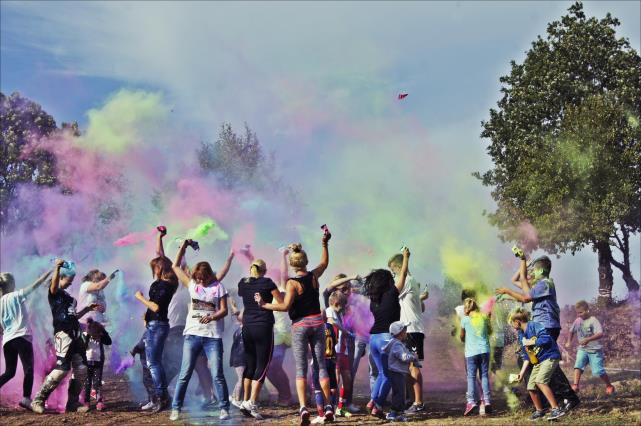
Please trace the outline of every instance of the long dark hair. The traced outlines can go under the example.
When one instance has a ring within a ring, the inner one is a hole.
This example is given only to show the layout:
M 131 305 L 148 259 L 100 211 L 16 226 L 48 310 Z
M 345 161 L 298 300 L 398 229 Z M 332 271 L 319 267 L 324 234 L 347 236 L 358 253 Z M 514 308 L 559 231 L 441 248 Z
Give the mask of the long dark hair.
M 365 282 L 366 294 L 375 305 L 380 304 L 383 293 L 389 290 L 394 284 L 394 279 L 392 273 L 386 269 L 375 269 L 370 274 L 365 277 Z

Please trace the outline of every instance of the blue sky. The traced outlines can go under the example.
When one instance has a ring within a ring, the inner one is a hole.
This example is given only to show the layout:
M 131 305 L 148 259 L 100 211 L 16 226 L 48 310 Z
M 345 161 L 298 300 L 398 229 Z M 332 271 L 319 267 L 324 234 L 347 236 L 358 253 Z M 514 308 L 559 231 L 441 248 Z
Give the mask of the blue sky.
M 351 159 L 361 157 L 370 168 L 387 167 L 386 158 L 367 158 L 366 136 L 380 128 L 383 139 L 398 135 L 398 146 L 410 150 L 427 143 L 443 158 L 448 175 L 436 173 L 460 195 L 430 192 L 426 197 L 430 204 L 441 204 L 446 215 L 457 207 L 457 199 L 466 198 L 478 217 L 483 209 L 493 209 L 487 190 L 470 177 L 470 172 L 491 167 L 480 137 L 480 122 L 499 98 L 499 76 L 508 72 L 510 60 L 520 61 L 536 36 L 544 33 L 547 23 L 563 15 L 572 2 L 299 2 L 222 3 L 218 2 L 114 2 L 1 2 L 0 89 L 5 93 L 17 91 L 39 103 L 60 122 L 76 120 L 85 125 L 87 110 L 100 106 L 110 94 L 122 87 L 162 92 L 174 109 L 176 122 L 205 138 L 214 138 L 220 123 L 227 120 L 238 126 L 245 121 L 258 133 L 262 143 L 279 155 L 284 170 L 297 166 L 306 158 L 331 158 L 339 151 Z M 589 249 L 574 257 L 564 256 L 558 263 L 557 274 L 569 286 L 560 292 L 569 298 L 578 288 L 586 298 L 596 296 L 596 257 Z M 629 38 L 634 49 L 640 50 L 641 2 L 585 2 L 586 14 L 602 17 L 609 11 L 622 21 L 618 35 Z M 487 241 L 494 250 L 506 249 L 494 237 L 492 228 L 476 225 L 458 235 L 458 239 L 471 238 L 477 248 Z M 300 191 L 327 194 L 316 178 L 323 173 L 322 166 L 311 162 L 299 176 Z M 436 221 L 450 227 L 469 223 L 468 216 L 453 212 L 454 219 L 440 218 Z M 639 246 L 637 237 L 633 257 L 637 279 L 639 275 Z M 411 94 L 401 105 L 394 99 L 399 91 Z M 436 277 L 438 268 L 424 265 L 425 275 Z M 419 197 L 425 182 L 407 188 Z M 336 178 L 328 184 L 334 194 L 342 181 Z M 617 293 L 622 294 L 620 275 L 615 269 Z

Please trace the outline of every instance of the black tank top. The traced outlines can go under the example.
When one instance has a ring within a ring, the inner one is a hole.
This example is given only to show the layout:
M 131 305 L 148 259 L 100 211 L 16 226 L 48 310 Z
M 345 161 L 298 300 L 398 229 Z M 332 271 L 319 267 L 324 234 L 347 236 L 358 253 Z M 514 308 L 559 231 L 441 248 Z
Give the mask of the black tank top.
M 294 323 L 307 316 L 321 313 L 319 297 L 320 295 L 318 287 L 314 287 L 315 278 L 312 272 L 308 272 L 306 275 L 298 277 L 290 277 L 289 279 L 296 281 L 300 284 L 303 290 L 302 294 L 297 295 L 289 310 L 289 316 L 293 324 Z

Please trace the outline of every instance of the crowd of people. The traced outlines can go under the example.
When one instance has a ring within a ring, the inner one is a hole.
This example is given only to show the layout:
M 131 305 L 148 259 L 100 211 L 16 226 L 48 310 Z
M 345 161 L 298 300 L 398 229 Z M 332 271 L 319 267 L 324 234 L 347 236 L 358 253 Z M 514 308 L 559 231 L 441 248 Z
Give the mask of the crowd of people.
M 349 417 L 365 407 L 370 415 L 392 421 L 405 421 L 407 416 L 424 412 L 422 368 L 426 333 L 423 315 L 429 294 L 409 272 L 410 250 L 406 247 L 390 258 L 386 268 L 374 269 L 364 276 L 339 274 L 322 290 L 319 282 L 330 262 L 330 231 L 324 228 L 320 261 L 313 269 L 300 243 L 281 249 L 282 259 L 277 283 L 267 276 L 267 264 L 245 252 L 250 261 L 248 276 L 239 280 L 236 292 L 240 306 L 223 284 L 234 258 L 233 250 L 217 272 L 205 261 L 189 266 L 185 260 L 188 247 L 197 248 L 197 242 L 187 239 L 181 245 L 173 262 L 165 255 L 163 241 L 167 228 L 158 226 L 156 256 L 149 262 L 153 279 L 146 297 L 140 290 L 133 296 L 145 307 L 143 336 L 131 350 L 132 358 L 139 354 L 148 399 L 139 409 L 156 413 L 168 409 L 171 422 L 181 419 L 189 382 L 195 369 L 204 408 L 218 408 L 220 421 L 229 419 L 232 405 L 247 417 L 262 419 L 258 401 L 266 378 L 277 391 L 279 404 L 292 404 L 289 379 L 283 362 L 287 349 L 292 349 L 300 425 L 330 423 L 338 417 Z M 529 262 L 520 252 L 520 267 L 512 279 L 516 289 L 499 287 L 493 300 L 508 297 L 522 304 L 508 313 L 488 304 L 480 306 L 473 289 L 464 289 L 455 311 L 459 319 L 458 336 L 463 343 L 467 381 L 466 405 L 461 414 L 486 416 L 492 413 L 491 373 L 501 369 L 507 326 L 512 328 L 520 344 L 519 372 L 512 381 L 525 383 L 534 411 L 530 419 L 557 419 L 578 405 L 579 382 L 586 365 L 604 381 L 608 395 L 615 392 L 605 371 L 602 345 L 603 329 L 584 301 L 576 303 L 577 319 L 572 326 L 570 339 L 577 334 L 579 344 L 572 386 L 559 366 L 561 355 L 557 342 L 561 330 L 560 315 L 554 282 L 550 277 L 551 261 L 546 255 Z M 53 270 L 45 272 L 31 286 L 16 290 L 12 274 L 1 274 L 0 324 L 2 328 L 5 370 L 0 379 L 0 388 L 15 376 L 18 358 L 24 371 L 23 397 L 17 404 L 36 413 L 44 413 L 47 399 L 70 372 L 66 411 L 89 412 L 93 398 L 98 411 L 107 409 L 101 391 L 107 346 L 111 345 L 105 290 L 119 271 L 107 275 L 99 270 L 88 271 L 79 289 L 79 302 L 67 292 L 76 275 L 75 263 L 56 258 Z M 27 300 L 45 281 L 53 320 L 56 363 L 31 401 L 34 359 Z M 354 379 L 369 346 L 370 401 L 363 408 L 354 403 Z M 238 375 L 231 396 L 224 370 L 223 352 L 224 319 L 230 314 L 235 328 L 228 363 Z M 312 420 L 308 398 L 313 396 L 317 415 Z M 176 381 L 172 397 L 167 387 L 174 377 Z M 367 305 L 366 316 L 358 308 Z

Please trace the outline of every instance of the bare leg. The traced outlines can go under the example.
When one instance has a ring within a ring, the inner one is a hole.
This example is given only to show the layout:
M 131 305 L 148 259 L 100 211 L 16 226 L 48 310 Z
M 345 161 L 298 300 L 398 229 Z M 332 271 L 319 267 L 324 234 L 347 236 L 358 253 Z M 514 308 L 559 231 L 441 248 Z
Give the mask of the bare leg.
M 540 412 L 543 408 L 540 398 L 540 397 L 537 391 L 533 391 L 529 390 L 528 392 L 529 392 L 531 398 L 536 410 Z
M 558 406 L 556 399 L 552 390 L 548 385 L 544 384 L 536 383 L 537 386 L 541 391 L 544 395 L 548 401 L 551 407 L 551 408 L 555 409 L 559 407 Z
M 413 380 L 413 384 L 412 385 L 414 393 L 414 404 L 422 404 L 422 385 L 423 381 L 421 369 L 416 367 L 412 363 L 410 366 L 410 374 Z

